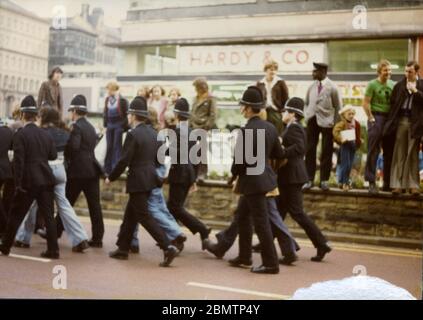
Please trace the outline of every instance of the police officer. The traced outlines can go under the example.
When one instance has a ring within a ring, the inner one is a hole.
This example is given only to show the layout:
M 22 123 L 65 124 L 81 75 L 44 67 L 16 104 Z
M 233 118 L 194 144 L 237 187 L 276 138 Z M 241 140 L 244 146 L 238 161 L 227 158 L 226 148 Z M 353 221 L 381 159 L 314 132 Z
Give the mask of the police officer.
M 3 197 L 1 191 L 4 184 L 9 180 L 13 178 L 11 166 L 8 155 L 9 150 L 11 150 L 12 146 L 13 135 L 13 131 L 0 119 L 0 235 L 4 233 L 6 226 L 7 220 L 7 216 L 6 211 L 4 207 L 3 201 Z
M 67 175 L 68 179 L 66 189 L 66 196 L 73 207 L 81 192 L 83 192 L 87 201 L 92 227 L 92 239 L 88 242 L 91 247 L 102 248 L 102 240 L 104 233 L 104 225 L 102 211 L 100 203 L 100 185 L 99 181 L 100 177 L 103 173 L 101 166 L 96 160 L 94 152 L 97 141 L 97 135 L 95 129 L 86 118 L 88 112 L 86 98 L 82 95 L 77 95 L 72 99 L 69 111 L 71 120 L 74 121 L 68 143 L 65 149 L 65 161 L 67 164 Z M 63 230 L 62 224 L 58 222 L 59 228 L 59 237 Z M 61 219 L 58 215 L 56 219 Z
M 327 240 L 315 223 L 308 217 L 303 208 L 303 199 L 302 186 L 308 180 L 308 176 L 304 158 L 306 151 L 306 133 L 300 121 L 304 116 L 304 101 L 296 96 L 288 100 L 283 111 L 283 120 L 285 124 L 285 129 L 282 135 L 284 150 L 284 154 L 287 161 L 286 165 L 281 167 L 278 172 L 279 200 L 279 211 L 283 218 L 289 213 L 293 219 L 302 227 L 314 245 L 317 249 L 317 255 L 310 259 L 316 262 L 322 261 L 325 255 L 331 251 L 331 247 L 327 244 Z
M 144 97 L 137 97 L 131 102 L 128 112 L 128 123 L 133 129 L 128 132 L 123 148 L 121 157 L 105 182 L 107 184 L 117 179 L 128 166 L 129 168 L 126 187 L 129 194 L 129 200 L 125 212 L 123 221 L 120 230 L 117 243 L 118 249 L 108 254 L 112 258 L 124 260 L 128 259 L 128 253 L 136 225 L 139 222 L 155 240 L 164 252 L 164 259 L 160 266 L 165 267 L 169 266 L 177 254 L 177 248 L 170 244 L 170 240 L 166 237 L 165 233 L 160 227 L 148 211 L 148 198 L 152 190 L 162 184 L 156 172 L 157 160 L 157 153 L 159 145 L 157 138 L 157 133 L 148 122 L 149 115 L 147 109 L 147 103 Z
M 196 141 L 189 141 L 189 137 L 192 131 L 189 127 L 188 120 L 190 116 L 189 105 L 185 98 L 181 98 L 176 101 L 174 109 L 178 123 L 175 132 L 175 139 L 171 139 L 169 147 L 172 165 L 170 169 L 168 178 L 169 186 L 169 191 L 168 208 L 171 214 L 194 234 L 199 233 L 203 243 L 208 237 L 211 231 L 207 226 L 190 213 L 184 208 L 184 204 L 188 195 L 190 189 L 196 180 L 196 171 L 189 157 L 191 148 L 196 144 Z M 182 155 L 182 144 L 188 144 L 187 153 L 186 155 Z M 186 161 L 181 161 L 185 157 Z
M 9 219 L 7 225 L 6 232 L 0 245 L 0 250 L 4 255 L 8 255 L 18 229 L 33 202 L 37 201 L 39 207 L 39 211 L 43 216 L 46 224 L 47 234 L 47 250 L 41 253 L 42 257 L 57 259 L 59 258 L 59 250 L 57 240 L 56 227 L 54 219 L 54 190 L 55 178 L 47 161 L 57 159 L 57 152 L 52 138 L 46 131 L 36 126 L 35 122 L 37 117 L 38 111 L 35 100 L 32 96 L 26 96 L 21 103 L 21 116 L 24 124 L 23 128 L 16 132 L 13 139 L 13 146 L 14 156 L 13 165 L 16 191 L 14 196 Z
M 240 133 L 235 148 L 235 156 L 231 171 L 233 177 L 238 177 L 239 189 L 241 196 L 239 203 L 239 256 L 229 261 L 232 266 L 241 267 L 251 266 L 253 224 L 261 245 L 262 266 L 250 268 L 252 273 L 275 274 L 279 273 L 279 266 L 277 254 L 273 241 L 273 236 L 269 220 L 266 194 L 277 187 L 276 175 L 270 165 L 270 159 L 283 159 L 283 152 L 276 128 L 270 123 L 259 118 L 260 111 L 265 107 L 262 91 L 257 86 L 250 86 L 244 93 L 240 102 L 242 115 L 248 120 L 246 125 Z M 256 161 L 251 161 L 250 157 L 256 157 Z M 247 151 L 252 149 L 252 155 Z

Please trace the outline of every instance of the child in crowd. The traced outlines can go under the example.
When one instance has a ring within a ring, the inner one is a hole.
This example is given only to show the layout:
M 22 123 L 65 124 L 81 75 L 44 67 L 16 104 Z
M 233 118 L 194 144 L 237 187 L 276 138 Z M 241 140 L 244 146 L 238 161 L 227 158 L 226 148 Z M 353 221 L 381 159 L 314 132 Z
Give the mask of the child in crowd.
M 360 135 L 361 131 L 361 127 L 359 123 L 355 118 L 355 109 L 350 105 L 345 105 L 339 112 L 341 119 L 335 126 L 333 130 L 333 134 L 334 140 L 340 145 L 340 149 L 339 156 L 340 154 L 339 175 L 338 180 L 344 191 L 347 191 L 351 189 L 350 180 L 350 175 L 355 155 L 356 150 L 360 147 L 361 143 Z

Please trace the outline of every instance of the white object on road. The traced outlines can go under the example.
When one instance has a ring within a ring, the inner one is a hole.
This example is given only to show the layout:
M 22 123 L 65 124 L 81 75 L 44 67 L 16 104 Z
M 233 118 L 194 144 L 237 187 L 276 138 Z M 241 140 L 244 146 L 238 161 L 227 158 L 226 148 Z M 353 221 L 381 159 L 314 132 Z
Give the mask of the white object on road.
M 334 280 L 316 283 L 307 288 L 298 289 L 291 298 L 293 300 L 417 300 L 408 291 L 392 284 L 382 279 L 374 277 L 358 275 L 340 280 Z

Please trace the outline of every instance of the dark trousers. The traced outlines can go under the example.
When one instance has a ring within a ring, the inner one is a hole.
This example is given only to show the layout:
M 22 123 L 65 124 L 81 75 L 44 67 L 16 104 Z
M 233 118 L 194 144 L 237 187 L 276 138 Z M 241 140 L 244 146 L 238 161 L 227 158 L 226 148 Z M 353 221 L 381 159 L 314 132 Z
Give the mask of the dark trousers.
M 355 155 L 356 151 L 356 147 L 355 142 L 351 141 L 347 141 L 349 142 L 346 142 L 340 146 L 339 155 L 340 159 L 339 166 L 339 173 L 338 182 L 341 184 L 348 184 L 350 179 L 350 175 L 353 165 Z
M 273 235 L 277 239 L 283 256 L 294 254 L 299 247 L 295 240 L 290 233 L 288 229 L 281 219 L 281 216 L 278 210 L 275 199 L 271 197 L 266 197 L 267 204 L 270 224 Z M 216 238 L 218 239 L 218 244 L 222 251 L 228 251 L 232 246 L 236 239 L 238 235 L 239 227 L 239 215 L 240 207 L 242 210 L 242 205 L 237 207 L 231 224 L 225 229 L 216 234 Z
M 15 194 L 13 200 L 11 208 L 10 215 L 7 225 L 6 232 L 3 238 L 3 242 L 5 247 L 10 249 L 14 241 L 18 229 L 29 210 L 33 202 L 36 201 L 39 207 L 39 212 L 44 218 L 46 226 L 47 236 L 47 245 L 48 251 L 55 252 L 59 250 L 57 239 L 56 226 L 54 218 L 54 193 L 53 186 L 48 187 L 39 187 L 32 190 L 27 190 L 26 192 L 20 191 Z
M 327 240 L 323 234 L 317 226 L 309 216 L 304 212 L 303 207 L 303 201 L 302 184 L 295 184 L 291 185 L 280 185 L 279 188 L 280 196 L 279 194 L 278 200 L 279 212 L 284 220 L 288 212 L 293 220 L 299 224 L 301 228 L 303 228 L 305 232 L 315 247 L 319 248 L 326 244 Z
M 130 193 L 122 224 L 120 230 L 117 243 L 116 243 L 120 250 L 129 251 L 130 246 L 137 223 L 140 223 L 158 244 L 161 249 L 165 250 L 169 247 L 170 243 L 164 232 L 153 217 L 148 213 L 148 199 L 150 192 L 144 193 Z
M 377 160 L 382 148 L 383 150 L 383 173 L 384 187 L 390 187 L 390 176 L 393 153 L 395 142 L 395 134 L 388 136 L 383 136 L 383 131 L 386 120 L 386 117 L 382 115 L 374 115 L 375 119 L 375 123 L 368 122 L 368 151 L 365 172 L 365 180 L 373 184 L 376 180 L 376 168 Z
M 188 212 L 184 207 L 185 202 L 191 185 L 183 184 L 172 184 L 172 182 L 169 186 L 169 197 L 167 205 L 170 212 L 176 220 L 180 222 L 190 230 L 193 234 L 200 233 L 201 238 L 203 239 L 207 238 L 208 234 L 208 230 L 205 224 L 203 223 L 197 218 Z
M 106 174 L 110 174 L 120 158 L 122 150 L 122 142 L 123 130 L 121 126 L 116 126 L 108 125 L 106 132 L 106 140 L 107 148 L 104 167 Z
M 103 238 L 104 232 L 104 225 L 102 211 L 100 203 L 100 186 L 98 178 L 94 178 L 90 179 L 68 179 L 66 187 L 66 196 L 73 207 L 81 192 L 84 193 L 88 206 L 91 223 L 92 235 L 92 240 L 100 242 Z M 64 229 L 59 215 L 57 215 L 56 220 L 58 227 L 58 236 L 60 237 Z
M 6 215 L 6 219 L 7 218 L 11 207 L 15 191 L 15 188 L 14 179 L 9 179 L 4 181 L 3 194 L 3 204 Z
M 4 180 L 0 180 L 0 234 L 4 233 L 6 228 L 7 220 L 7 216 L 6 211 L 4 207 L 3 200 L 2 192 L 2 188 L 5 183 L 5 181 Z
M 238 204 L 239 208 L 239 258 L 247 260 L 251 259 L 252 251 L 252 245 L 253 225 L 261 245 L 261 256 L 264 267 L 278 267 L 278 259 L 275 247 L 273 241 L 273 236 L 270 225 L 266 198 L 264 194 L 254 194 L 252 195 L 245 195 L 241 197 Z
M 333 137 L 332 128 L 323 128 L 318 126 L 317 122 L 316 117 L 313 117 L 308 121 L 306 130 L 307 134 L 307 141 L 306 164 L 308 175 L 310 181 L 314 181 L 316 169 L 316 164 L 317 156 L 316 156 L 320 133 L 322 136 L 322 149 L 320 165 L 320 181 L 325 181 L 329 180 L 332 167 L 333 145 Z

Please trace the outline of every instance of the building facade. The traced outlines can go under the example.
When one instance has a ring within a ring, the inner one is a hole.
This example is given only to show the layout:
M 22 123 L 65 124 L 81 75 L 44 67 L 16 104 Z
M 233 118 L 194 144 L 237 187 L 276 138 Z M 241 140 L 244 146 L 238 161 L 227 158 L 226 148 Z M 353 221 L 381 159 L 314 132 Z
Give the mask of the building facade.
M 91 13 L 89 4 L 82 4 L 80 14 L 66 20 L 68 26 L 64 29 L 57 29 L 51 28 L 50 47 L 50 54 L 49 63 L 50 67 L 60 65 L 64 72 L 64 76 L 61 84 L 63 89 L 65 106 L 66 107 L 74 95 L 84 93 L 87 97 L 90 112 L 101 112 L 106 93 L 104 87 L 108 81 L 116 78 L 118 68 L 122 63 L 122 55 L 121 50 L 114 45 L 109 45 L 109 43 L 116 43 L 120 42 L 120 30 L 106 26 L 103 8 L 93 8 Z
M 421 49 L 423 41 L 423 1 L 352 1 L 232 0 L 144 1 L 131 1 L 126 20 L 122 23 L 122 39 L 119 45 L 124 51 L 124 66 L 118 76 L 127 97 L 133 96 L 140 85 L 160 83 L 167 87 L 176 86 L 181 88 L 183 95 L 190 97 L 194 95 L 192 80 L 198 76 L 205 76 L 212 86 L 213 93 L 218 97 L 221 116 L 218 122 L 220 129 L 243 120 L 230 115 L 237 113 L 237 101 L 246 85 L 253 83 L 262 78 L 264 60 L 271 58 L 279 62 L 280 76 L 286 80 L 290 90 L 290 96 L 304 97 L 311 80 L 312 61 L 325 61 L 330 65 L 329 77 L 336 81 L 341 90 L 343 101 L 360 107 L 367 81 L 376 77 L 376 66 L 381 57 L 390 60 L 393 66 L 394 79 L 400 78 L 407 60 L 416 59 L 423 63 L 423 53 Z
M 48 67 L 49 25 L 49 21 L 43 19 L 7 0 L 2 0 L 0 3 L 0 117 L 6 117 L 10 115 L 14 105 L 18 104 L 23 97 L 28 94 L 37 95 L 40 84 L 46 78 Z

